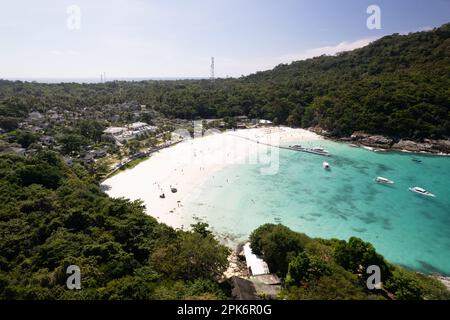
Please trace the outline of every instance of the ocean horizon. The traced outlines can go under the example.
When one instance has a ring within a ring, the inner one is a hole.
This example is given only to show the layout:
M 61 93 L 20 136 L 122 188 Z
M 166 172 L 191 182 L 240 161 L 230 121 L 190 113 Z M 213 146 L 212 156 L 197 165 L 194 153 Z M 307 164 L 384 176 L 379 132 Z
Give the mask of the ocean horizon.
M 0 78 L 2 80 L 12 81 L 33 82 L 48 84 L 68 83 L 91 84 L 107 82 L 120 81 L 137 81 L 135 82 L 144 81 L 148 81 L 152 80 L 157 81 L 164 81 L 187 80 L 196 80 L 209 79 L 206 77 L 114 77 L 108 78 L 107 76 L 105 82 L 99 77 L 66 77 L 68 78 L 60 77 L 16 77 L 10 78 Z

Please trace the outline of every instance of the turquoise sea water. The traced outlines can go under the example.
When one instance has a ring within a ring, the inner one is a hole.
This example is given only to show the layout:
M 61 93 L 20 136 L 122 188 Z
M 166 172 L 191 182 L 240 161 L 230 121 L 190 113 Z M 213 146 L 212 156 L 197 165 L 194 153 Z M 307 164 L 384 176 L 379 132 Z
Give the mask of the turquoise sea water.
M 263 223 L 281 223 L 293 229 L 315 237 L 347 239 L 353 235 L 370 242 L 390 261 L 422 272 L 436 272 L 450 276 L 450 157 L 405 154 L 401 153 L 377 153 L 330 141 L 303 143 L 303 145 L 323 145 L 333 156 L 329 158 L 286 150 L 280 150 L 280 165 L 278 175 L 260 175 L 260 165 L 231 165 L 210 177 L 197 193 L 191 195 L 186 205 L 186 211 L 209 223 L 215 232 L 229 235 L 235 243 L 248 237 L 249 233 Z M 428 198 L 407 191 L 409 186 L 420 186 L 436 194 L 437 198 Z M 378 185 L 372 180 L 379 175 L 395 181 L 395 186 Z M 332 171 L 326 171 L 321 167 L 324 160 L 330 163 Z M 419 158 L 421 163 L 411 161 Z

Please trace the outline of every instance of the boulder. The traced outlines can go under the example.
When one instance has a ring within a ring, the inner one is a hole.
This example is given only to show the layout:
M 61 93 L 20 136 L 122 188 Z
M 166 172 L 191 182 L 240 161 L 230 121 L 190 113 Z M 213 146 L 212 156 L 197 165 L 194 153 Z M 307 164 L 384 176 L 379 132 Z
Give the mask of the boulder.
M 429 143 L 433 145 L 433 148 L 441 152 L 445 153 L 450 154 L 450 140 L 446 140 L 443 139 L 439 140 L 429 140 Z
M 369 137 L 370 135 L 362 131 L 355 131 L 351 136 L 350 138 L 353 140 L 359 140 Z
M 360 140 L 360 144 L 361 143 L 368 146 L 382 148 L 390 148 L 393 142 L 393 139 L 379 135 L 372 135 L 374 136 L 369 136 Z
M 392 146 L 393 149 L 404 150 L 410 151 L 413 152 L 421 152 L 419 151 L 433 152 L 433 145 L 429 143 L 424 142 L 424 143 L 417 142 L 409 140 L 400 140 L 400 141 Z
M 319 126 L 314 126 L 316 127 L 312 127 L 308 128 L 308 130 L 322 136 L 329 136 L 331 135 L 329 131 L 326 130 Z

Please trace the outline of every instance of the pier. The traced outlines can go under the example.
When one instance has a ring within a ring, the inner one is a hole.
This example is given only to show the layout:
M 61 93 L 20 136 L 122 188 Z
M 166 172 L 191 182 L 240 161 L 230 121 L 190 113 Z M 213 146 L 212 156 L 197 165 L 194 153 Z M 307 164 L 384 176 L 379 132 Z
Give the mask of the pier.
M 308 153 L 317 155 L 321 156 L 330 157 L 329 153 L 324 153 L 312 150 L 313 149 L 303 148 L 296 148 L 284 146 L 276 145 L 271 144 L 258 141 L 250 138 L 239 136 L 240 135 L 229 134 L 229 135 L 247 140 L 258 144 L 265 145 L 270 147 L 288 150 L 293 151 Z

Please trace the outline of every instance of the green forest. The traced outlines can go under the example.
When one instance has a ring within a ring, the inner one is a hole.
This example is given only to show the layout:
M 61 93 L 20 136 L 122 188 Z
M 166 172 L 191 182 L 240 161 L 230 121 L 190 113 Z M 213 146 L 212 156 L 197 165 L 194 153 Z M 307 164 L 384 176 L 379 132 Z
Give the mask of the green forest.
M 80 164 L 70 169 L 55 152 L 44 151 L 33 157 L 23 157 L 12 155 L 0 155 L 0 299 L 231 299 L 231 284 L 222 277 L 228 265 L 229 249 L 218 242 L 205 223 L 194 224 L 191 231 L 175 230 L 147 215 L 141 202 L 109 198 Z M 402 268 L 385 261 L 372 245 L 354 237 L 350 241 L 314 239 L 283 226 L 267 224 L 260 227 L 251 234 L 250 241 L 254 252 L 264 257 L 272 271 L 278 274 L 283 281 L 282 299 L 380 299 L 393 298 L 403 300 L 450 299 L 450 292 L 437 280 Z M 381 267 L 383 286 L 391 296 L 369 291 L 365 288 L 365 267 L 375 264 Z M 81 270 L 81 290 L 66 289 L 66 270 L 69 265 L 78 265 Z
M 226 297 L 226 289 L 219 286 L 218 281 L 228 264 L 228 249 L 219 243 L 203 225 L 194 226 L 193 231 L 176 231 L 145 214 L 142 203 L 110 198 L 102 191 L 82 166 L 76 165 L 72 170 L 54 152 L 43 152 L 33 158 L 0 155 L 0 299 L 220 299 Z M 69 265 L 78 265 L 82 273 L 82 290 L 67 290 L 66 285 L 66 270 Z
M 321 126 L 335 136 L 347 136 L 357 131 L 411 139 L 450 137 L 450 23 L 430 31 L 384 37 L 363 48 L 333 56 L 324 56 L 277 66 L 273 69 L 239 78 L 216 79 L 213 85 L 209 80 L 141 81 L 130 82 L 120 81 L 92 84 L 65 83 L 57 84 L 0 80 L 0 140 L 13 133 L 15 142 L 26 149 L 37 140 L 37 136 L 16 128 L 33 111 L 44 113 L 50 110 L 81 112 L 79 125 L 68 129 L 69 135 L 61 137 L 62 149 L 57 151 L 38 150 L 33 155 L 0 154 L 0 299 L 231 299 L 230 283 L 221 278 L 228 265 L 229 249 L 218 241 L 205 224 L 199 223 L 186 230 L 175 230 L 147 215 L 143 202 L 109 198 L 100 188 L 97 177 L 77 160 L 70 167 L 61 156 L 100 141 L 103 130 L 109 123 L 104 116 L 112 111 L 104 107 L 131 102 L 146 106 L 156 114 L 172 119 L 222 118 L 242 115 L 271 120 L 275 123 L 299 127 Z M 283 280 L 282 299 L 450 299 L 449 293 L 441 283 L 430 277 L 406 270 L 385 260 L 370 243 L 354 237 L 347 241 L 332 239 L 314 239 L 280 225 L 263 225 L 251 234 L 250 240 L 255 253 L 263 256 L 271 269 Z M 368 292 L 365 288 L 365 267 L 376 263 L 381 267 L 385 292 Z M 68 265 L 78 265 L 82 271 L 82 290 L 67 290 L 66 284 Z
M 410 271 L 386 261 L 375 249 L 371 244 L 355 237 L 351 237 L 348 241 L 333 239 L 329 240 L 321 239 L 313 239 L 304 234 L 293 231 L 282 225 L 266 224 L 255 230 L 250 237 L 252 249 L 255 253 L 263 256 L 270 269 L 284 279 L 284 287 L 280 297 L 292 300 L 344 300 L 348 299 L 367 300 L 393 299 L 402 300 L 429 300 L 450 299 L 450 294 L 442 283 L 433 278 Z M 383 290 L 373 291 L 367 289 L 366 281 L 370 274 L 366 274 L 367 266 L 376 265 L 380 267 Z
M 265 118 L 280 124 L 305 127 L 320 126 L 336 136 L 347 136 L 358 130 L 400 138 L 422 139 L 426 137 L 437 138 L 450 136 L 450 23 L 433 30 L 402 35 L 396 34 L 384 37 L 363 48 L 333 56 L 324 56 L 277 66 L 272 70 L 262 72 L 239 78 L 217 79 L 213 85 L 207 80 L 149 81 L 132 82 L 118 81 L 95 84 L 79 84 L 73 83 L 47 84 L 0 80 L 0 128 L 11 131 L 32 110 L 44 111 L 54 106 L 67 110 L 86 108 L 100 110 L 107 104 L 135 101 L 148 106 L 168 117 L 191 119 L 244 115 L 254 118 Z

